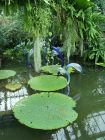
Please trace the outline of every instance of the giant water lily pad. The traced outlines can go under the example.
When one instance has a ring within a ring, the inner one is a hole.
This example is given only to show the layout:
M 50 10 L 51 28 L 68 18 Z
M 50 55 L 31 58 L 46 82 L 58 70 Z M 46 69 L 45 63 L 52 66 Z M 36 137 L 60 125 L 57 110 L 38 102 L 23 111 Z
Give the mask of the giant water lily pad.
M 6 79 L 15 75 L 17 73 L 15 71 L 11 70 L 0 70 L 0 80 L 5 79 Z
M 73 109 L 74 106 L 75 108 L 75 101 L 73 101 L 73 99 L 67 96 L 60 93 L 52 92 L 53 93 L 42 92 L 44 93 L 36 94 L 35 94 L 23 99 L 16 103 L 13 109 L 14 114 L 17 119 L 23 124 L 27 125 L 29 127 L 37 129 L 49 130 L 56 129 L 67 126 L 70 122 L 71 123 L 76 119 L 78 115 L 77 114 Z
M 7 89 L 11 91 L 15 91 L 20 89 L 22 86 L 20 83 L 9 83 L 4 87 Z
M 67 81 L 64 77 L 60 76 L 48 75 L 42 75 L 40 76 L 34 77 L 31 79 L 30 79 L 28 83 L 32 89 L 34 89 L 42 91 L 53 91 L 61 89 L 67 86 Z
M 46 66 L 43 66 L 41 69 L 43 72 L 50 73 L 54 75 L 57 75 L 58 69 L 62 66 L 58 65 L 50 65 Z

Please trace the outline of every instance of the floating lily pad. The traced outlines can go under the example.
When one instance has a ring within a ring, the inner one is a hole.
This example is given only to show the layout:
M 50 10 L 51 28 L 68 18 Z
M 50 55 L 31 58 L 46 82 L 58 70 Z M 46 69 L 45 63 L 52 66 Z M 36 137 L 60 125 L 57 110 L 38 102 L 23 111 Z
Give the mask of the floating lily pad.
M 41 69 L 43 72 L 50 73 L 54 75 L 57 75 L 58 69 L 62 66 L 58 65 L 50 65 L 46 66 L 43 66 Z
M 74 106 L 75 108 L 75 101 L 71 98 L 67 96 L 60 93 L 53 92 L 51 93 L 43 92 L 39 94 L 35 94 L 23 99 L 16 103 L 13 109 L 14 114 L 17 119 L 23 124 L 24 124 L 29 127 L 37 129 L 49 130 L 56 129 L 67 126 L 68 124 L 73 122 L 77 117 L 78 116 L 76 112 L 73 109 Z
M 15 91 L 21 88 L 23 86 L 19 83 L 10 83 L 6 85 L 5 88 L 11 91 Z
M 43 75 L 35 77 L 34 77 L 31 79 L 30 79 L 28 83 L 32 89 L 43 91 L 53 91 L 61 89 L 67 86 L 67 81 L 64 77 L 60 76 L 48 75 Z
M 6 79 L 15 75 L 17 73 L 15 71 L 11 70 L 0 70 L 0 80 L 5 79 Z

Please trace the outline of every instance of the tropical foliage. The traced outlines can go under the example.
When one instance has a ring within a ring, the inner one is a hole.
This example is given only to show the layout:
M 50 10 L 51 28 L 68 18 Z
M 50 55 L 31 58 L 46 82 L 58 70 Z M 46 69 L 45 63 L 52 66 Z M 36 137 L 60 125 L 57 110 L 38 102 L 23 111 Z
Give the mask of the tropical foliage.
M 16 1 L 7 0 L 6 2 L 3 0 L 1 2 L 0 1 L 2 9 L 1 10 L 3 14 L 8 14 L 13 15 L 14 13 L 18 13 L 22 18 L 22 24 L 25 30 L 25 31 L 29 33 L 29 38 L 31 37 L 33 42 L 34 50 L 34 60 L 35 72 L 39 72 L 41 68 L 41 52 L 42 48 L 45 43 L 45 41 L 49 34 L 49 31 L 52 35 L 52 37 L 56 35 L 59 40 L 61 45 L 64 49 L 64 51 L 65 59 L 67 55 L 67 57 L 68 63 L 71 55 L 77 55 L 81 57 L 84 57 L 87 61 L 88 59 L 95 60 L 96 63 L 99 60 L 105 61 L 104 52 L 105 54 L 104 45 L 104 37 L 102 33 L 103 29 L 102 30 L 103 26 L 104 25 L 100 26 L 100 19 L 105 23 L 105 19 L 104 12 L 102 12 L 102 6 L 104 11 L 104 1 L 100 1 L 78 0 L 72 0 L 68 1 L 64 0 L 59 1 L 53 0 L 35 0 L 37 1 L 31 0 L 23 1 L 21 2 L 20 0 Z M 7 49 L 7 53 L 9 53 L 8 51 Z
M 27 39 L 28 33 L 26 33 L 23 29 L 23 22 L 21 16 L 20 17 L 19 13 L 17 13 L 12 16 L 6 16 L 1 14 L 0 19 L 0 50 L 1 54 L 0 52 L 0 57 L 11 59 L 15 58 L 15 61 L 22 57 L 23 53 L 24 47 L 19 50 L 17 46 L 17 45 L 21 43 L 21 41 L 25 41 Z

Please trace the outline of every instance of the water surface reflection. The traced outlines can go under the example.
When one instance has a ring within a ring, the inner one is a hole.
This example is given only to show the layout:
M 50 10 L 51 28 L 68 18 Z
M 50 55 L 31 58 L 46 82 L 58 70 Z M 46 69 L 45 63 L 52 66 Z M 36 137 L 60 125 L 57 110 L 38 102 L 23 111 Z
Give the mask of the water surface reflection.
M 93 71 L 95 70 L 89 71 L 87 70 L 84 75 L 73 74 L 72 77 L 71 88 L 71 92 L 70 96 L 71 96 L 77 100 L 77 105 L 76 109 L 78 113 L 78 118 L 73 124 L 61 129 L 53 131 L 44 131 L 31 129 L 23 125 L 22 125 L 15 120 L 9 122 L 1 123 L 0 128 L 0 140 L 24 140 L 22 139 L 29 140 L 105 140 L 105 71 Z M 7 95 L 8 98 L 12 97 L 12 93 L 10 96 L 9 91 Z M 1 96 L 5 96 L 2 93 Z

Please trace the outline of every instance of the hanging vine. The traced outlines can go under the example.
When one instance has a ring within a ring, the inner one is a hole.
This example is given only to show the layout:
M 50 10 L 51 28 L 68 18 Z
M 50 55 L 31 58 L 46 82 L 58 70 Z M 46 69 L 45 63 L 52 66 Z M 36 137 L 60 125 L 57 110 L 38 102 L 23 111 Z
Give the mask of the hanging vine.
M 99 46 L 98 40 L 102 37 L 101 34 L 100 30 L 98 26 L 95 22 L 95 15 L 93 11 L 93 8 L 94 4 L 92 1 L 88 0 L 59 0 L 61 1 L 55 0 L 22 0 L 24 1 L 16 0 L 3 0 L 0 2 L 5 8 L 4 8 L 6 12 L 6 8 L 7 10 L 8 13 L 12 13 L 8 11 L 13 11 L 17 9 L 21 10 L 20 11 L 23 15 L 25 23 L 24 26 L 27 31 L 30 32 L 33 37 L 34 43 L 34 51 L 37 43 L 34 41 L 38 40 L 40 44 L 42 44 L 41 49 L 43 45 L 43 43 L 40 43 L 41 42 L 47 37 L 49 30 L 54 35 L 59 36 L 60 40 L 62 43 L 65 51 L 67 55 L 67 59 L 69 63 L 70 56 L 77 52 L 78 52 L 78 55 L 83 56 L 85 51 L 91 48 L 89 47 L 92 46 Z M 35 70 L 36 72 L 36 68 L 38 65 L 35 66 Z M 36 49 L 36 50 L 40 50 L 40 49 Z M 39 72 L 40 68 L 38 68 Z M 34 60 L 36 61 L 35 57 Z

